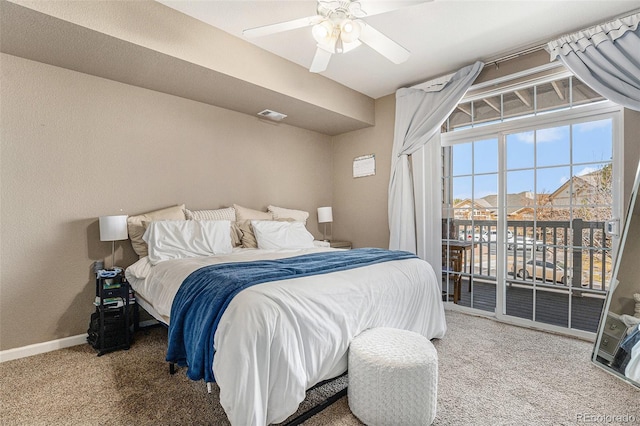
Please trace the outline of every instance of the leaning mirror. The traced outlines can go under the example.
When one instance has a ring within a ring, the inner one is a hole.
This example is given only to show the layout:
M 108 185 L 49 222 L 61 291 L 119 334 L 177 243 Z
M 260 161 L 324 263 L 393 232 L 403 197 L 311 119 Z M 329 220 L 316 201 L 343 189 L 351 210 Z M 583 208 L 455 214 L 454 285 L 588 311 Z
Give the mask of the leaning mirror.
M 595 344 L 592 359 L 595 364 L 635 386 L 640 387 L 640 278 L 638 262 L 640 258 L 640 201 L 637 201 L 640 182 L 640 165 L 639 165 L 632 192 L 623 231 L 620 240 L 620 246 L 614 266 L 609 293 L 605 303 Z

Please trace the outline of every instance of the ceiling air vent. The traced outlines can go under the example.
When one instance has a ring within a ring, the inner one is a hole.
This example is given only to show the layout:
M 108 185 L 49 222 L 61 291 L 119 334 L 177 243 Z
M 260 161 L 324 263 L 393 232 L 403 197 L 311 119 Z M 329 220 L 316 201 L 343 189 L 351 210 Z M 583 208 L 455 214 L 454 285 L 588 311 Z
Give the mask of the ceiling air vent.
M 287 115 L 271 110 L 267 109 L 266 109 L 258 113 L 259 116 L 266 118 L 273 121 L 280 121 L 287 117 Z

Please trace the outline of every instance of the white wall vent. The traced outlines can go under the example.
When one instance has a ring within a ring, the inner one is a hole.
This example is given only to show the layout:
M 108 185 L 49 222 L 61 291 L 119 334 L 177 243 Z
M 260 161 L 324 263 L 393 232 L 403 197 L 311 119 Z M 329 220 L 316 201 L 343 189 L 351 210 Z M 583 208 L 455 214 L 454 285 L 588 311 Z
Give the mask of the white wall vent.
M 287 117 L 287 115 L 274 111 L 272 110 L 266 109 L 258 113 L 259 116 L 275 121 L 280 121 Z

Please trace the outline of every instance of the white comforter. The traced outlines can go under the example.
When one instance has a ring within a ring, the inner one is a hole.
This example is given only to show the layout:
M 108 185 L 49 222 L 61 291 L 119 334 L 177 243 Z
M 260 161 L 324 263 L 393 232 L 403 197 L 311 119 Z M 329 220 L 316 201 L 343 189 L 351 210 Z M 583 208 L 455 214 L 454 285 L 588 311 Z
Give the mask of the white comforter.
M 630 359 L 626 367 L 625 372 L 626 377 L 640 384 L 640 340 L 632 347 L 630 355 Z M 640 324 L 636 327 L 640 330 Z
M 417 332 L 430 339 L 444 337 L 446 327 L 441 292 L 434 271 L 428 263 L 418 259 L 407 259 L 327 274 L 259 284 L 241 291 L 231 302 L 222 317 L 214 338 L 216 352 L 212 368 L 220 390 L 220 401 L 232 425 L 264 425 L 284 420 L 296 411 L 307 389 L 319 382 L 339 375 L 347 370 L 347 352 L 351 339 L 366 329 L 383 326 L 401 328 Z M 209 264 L 282 258 L 331 249 L 317 248 L 300 250 L 275 250 L 237 249 L 229 255 L 166 261 L 153 266 L 144 258 L 126 270 L 126 274 L 133 287 L 162 317 L 170 320 L 171 304 L 182 281 L 193 271 Z

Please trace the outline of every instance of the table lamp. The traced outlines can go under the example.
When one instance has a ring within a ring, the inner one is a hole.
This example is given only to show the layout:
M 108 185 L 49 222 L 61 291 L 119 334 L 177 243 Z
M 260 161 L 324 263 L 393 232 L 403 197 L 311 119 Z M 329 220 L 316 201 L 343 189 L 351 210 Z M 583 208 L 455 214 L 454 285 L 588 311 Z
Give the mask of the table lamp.
M 103 216 L 99 217 L 100 241 L 112 241 L 112 261 L 111 268 L 115 267 L 115 241 L 124 240 L 128 238 L 127 223 L 127 215 L 116 215 L 112 216 Z
M 331 223 L 333 220 L 332 211 L 332 207 L 321 207 L 317 209 L 318 221 L 318 223 L 323 223 L 324 225 L 324 234 L 323 232 L 324 241 L 329 241 L 326 236 L 326 225 L 327 223 Z

